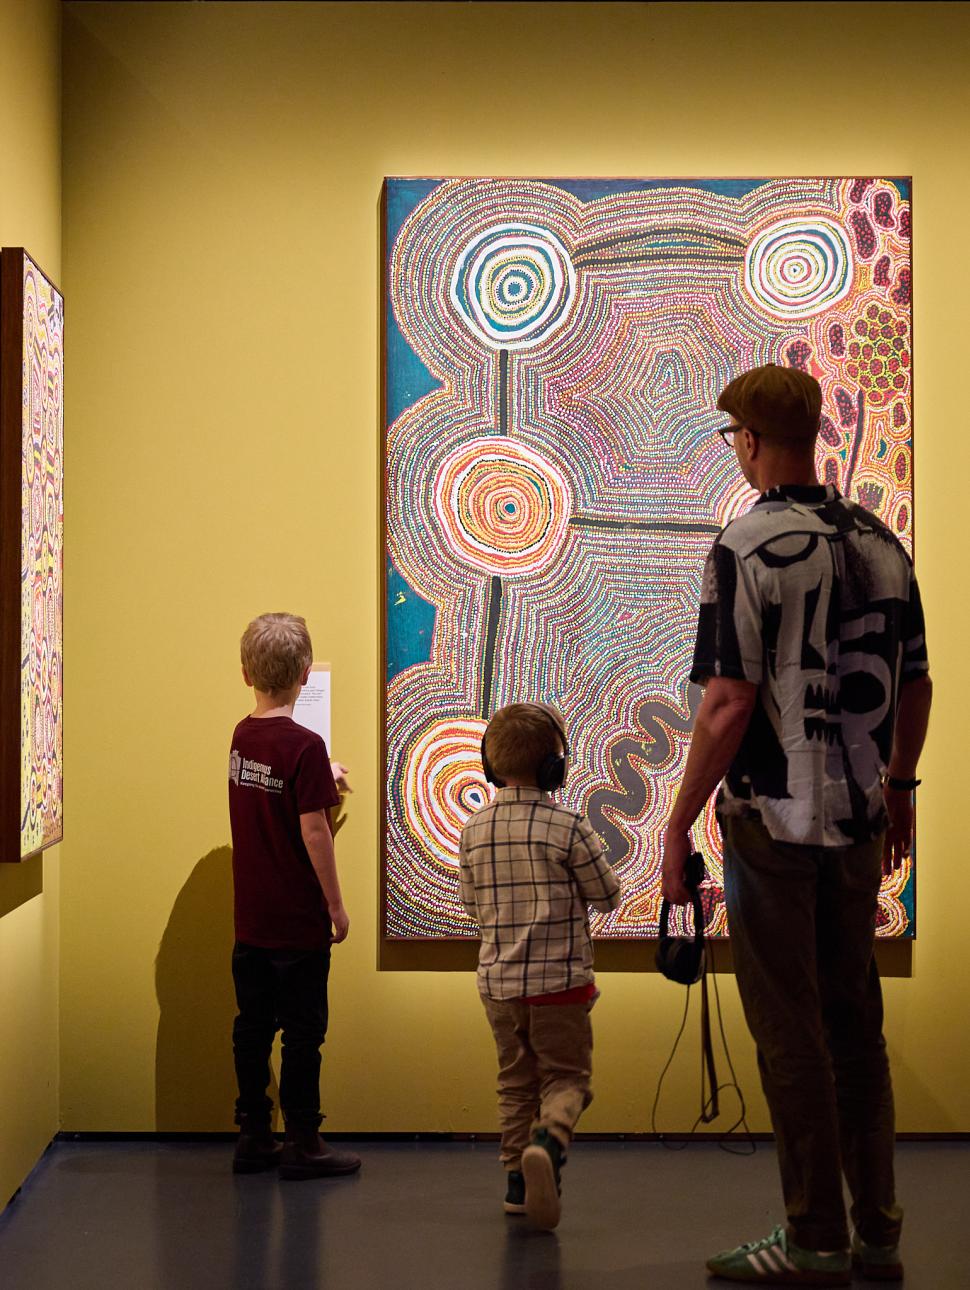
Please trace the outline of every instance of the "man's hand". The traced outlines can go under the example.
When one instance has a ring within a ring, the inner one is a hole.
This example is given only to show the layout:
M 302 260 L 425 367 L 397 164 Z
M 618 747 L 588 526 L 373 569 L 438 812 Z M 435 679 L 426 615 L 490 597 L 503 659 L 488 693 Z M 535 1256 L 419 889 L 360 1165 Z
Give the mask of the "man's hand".
M 662 894 L 672 905 L 686 905 L 691 901 L 691 897 L 684 880 L 686 862 L 692 850 L 690 839 L 687 832 L 668 828 L 664 836 L 662 867 Z
M 342 943 L 347 937 L 349 931 L 350 921 L 344 906 L 340 904 L 329 909 L 329 915 L 333 925 L 332 944 Z
M 912 849 L 914 812 L 912 791 L 889 788 L 888 783 L 884 788 L 884 795 L 887 812 L 889 816 L 889 825 L 885 836 L 882 865 L 883 874 L 887 876 L 900 869 L 904 858 L 908 857 Z
M 893 747 L 888 769 L 889 776 L 905 781 L 914 778 L 927 732 L 933 687 L 928 673 L 902 683 L 896 717 Z M 899 870 L 904 859 L 911 853 L 913 841 L 913 797 L 911 791 L 890 788 L 887 782 L 884 786 L 884 796 L 889 822 L 884 844 L 882 869 L 885 876 Z

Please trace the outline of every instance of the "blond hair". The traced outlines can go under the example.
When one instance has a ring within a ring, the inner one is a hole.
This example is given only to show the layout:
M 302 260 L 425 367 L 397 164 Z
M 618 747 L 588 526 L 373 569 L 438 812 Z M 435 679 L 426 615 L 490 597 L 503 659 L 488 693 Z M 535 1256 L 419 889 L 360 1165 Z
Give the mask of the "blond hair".
M 262 614 L 249 623 L 241 639 L 240 649 L 242 665 L 250 682 L 256 690 L 270 694 L 289 690 L 301 680 L 304 671 L 312 662 L 312 644 L 305 620 L 301 617 L 285 613 Z
M 565 742 L 562 719 L 552 707 L 528 703 L 515 703 L 502 708 L 494 714 L 485 732 L 485 750 L 491 768 L 498 779 L 536 779 L 538 769 L 548 756 L 558 756 Z

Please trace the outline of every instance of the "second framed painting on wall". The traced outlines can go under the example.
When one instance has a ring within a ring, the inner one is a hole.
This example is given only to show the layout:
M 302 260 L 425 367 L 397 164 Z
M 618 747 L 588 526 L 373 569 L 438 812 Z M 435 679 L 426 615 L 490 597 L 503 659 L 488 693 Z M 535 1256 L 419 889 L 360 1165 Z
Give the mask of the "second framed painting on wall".
M 23 248 L 5 248 L 0 255 L 0 861 L 20 861 L 60 841 L 63 835 L 63 436 L 64 300 L 58 289 Z

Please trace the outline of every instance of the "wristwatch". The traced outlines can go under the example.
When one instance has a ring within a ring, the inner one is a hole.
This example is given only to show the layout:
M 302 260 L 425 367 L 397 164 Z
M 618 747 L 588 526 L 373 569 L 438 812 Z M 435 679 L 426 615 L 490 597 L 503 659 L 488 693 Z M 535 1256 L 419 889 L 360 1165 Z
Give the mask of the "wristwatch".
M 916 778 L 904 779 L 889 776 L 886 781 L 888 788 L 899 791 L 913 791 L 922 781 Z

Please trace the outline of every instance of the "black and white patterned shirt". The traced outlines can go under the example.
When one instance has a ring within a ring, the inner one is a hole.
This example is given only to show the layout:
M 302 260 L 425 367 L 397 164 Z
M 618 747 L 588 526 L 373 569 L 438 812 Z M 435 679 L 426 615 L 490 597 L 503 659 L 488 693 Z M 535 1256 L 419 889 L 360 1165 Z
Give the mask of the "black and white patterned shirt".
M 780 487 L 764 494 L 748 513 L 729 524 L 718 537 L 705 564 L 692 681 L 703 684 L 714 675 L 746 680 L 759 686 L 756 705 L 741 747 L 722 785 L 718 807 L 724 814 L 758 813 L 771 836 L 779 841 L 836 847 L 863 841 L 880 833 L 887 825 L 881 784 L 891 753 L 900 685 L 929 671 L 919 590 L 908 555 L 893 534 L 868 511 L 842 497 L 833 486 Z
M 593 953 L 587 905 L 606 912 L 620 905 L 620 883 L 605 858 L 598 837 L 585 817 L 555 802 L 538 788 L 500 788 L 491 802 L 474 813 L 465 824 L 460 841 L 461 900 L 468 914 L 480 927 L 482 939 L 478 972 L 479 992 L 487 998 L 502 1000 L 535 996 L 575 988 L 593 981 Z

